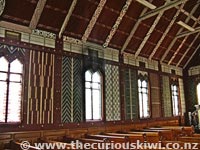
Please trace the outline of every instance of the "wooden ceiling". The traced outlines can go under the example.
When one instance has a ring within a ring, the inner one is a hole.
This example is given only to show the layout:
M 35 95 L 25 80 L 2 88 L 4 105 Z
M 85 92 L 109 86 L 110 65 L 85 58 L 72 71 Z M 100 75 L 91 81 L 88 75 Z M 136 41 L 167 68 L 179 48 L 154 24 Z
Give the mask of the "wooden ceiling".
M 61 36 L 66 36 L 75 38 L 87 43 L 87 41 L 101 45 L 104 47 L 111 47 L 118 50 L 122 53 L 127 52 L 135 55 L 135 57 L 140 56 L 155 60 L 179 67 L 185 67 L 191 59 L 194 54 L 200 49 L 200 0 L 145 0 L 157 7 L 151 10 L 151 9 L 138 2 L 140 0 L 6 0 L 6 5 L 3 13 L 0 18 L 0 27 L 2 22 L 9 22 L 27 27 L 31 29 L 39 29 L 55 33 Z M 190 31 L 176 22 L 181 21 L 193 28 L 195 31 Z

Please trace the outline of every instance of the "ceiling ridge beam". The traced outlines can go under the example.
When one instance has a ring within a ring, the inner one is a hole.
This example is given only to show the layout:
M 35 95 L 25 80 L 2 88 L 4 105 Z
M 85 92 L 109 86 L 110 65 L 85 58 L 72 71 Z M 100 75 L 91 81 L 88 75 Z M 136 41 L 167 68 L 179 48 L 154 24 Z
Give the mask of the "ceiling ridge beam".
M 73 0 L 69 10 L 66 16 L 61 28 L 59 34 L 59 38 L 61 38 L 63 33 L 65 30 L 70 18 L 77 3 L 77 0 Z
M 116 21 L 115 22 L 115 23 L 110 31 L 109 35 L 108 35 L 104 44 L 103 43 L 103 47 L 107 47 L 108 46 L 110 42 L 117 30 L 121 22 L 127 11 L 129 7 L 132 2 L 132 0 L 127 0 L 125 5 L 123 7 Z
M 176 67 L 178 67 L 187 54 L 192 46 L 196 41 L 198 38 L 200 34 L 200 31 L 195 37 L 195 38 L 192 43 L 191 43 L 187 49 L 184 53 L 183 55 L 177 64 Z
M 123 46 L 122 45 L 121 53 L 122 55 L 130 42 L 132 38 L 140 23 L 140 21 L 139 19 L 133 27 L 130 33 Z M 140 16 L 144 15 L 145 13 L 148 9 L 146 6 L 141 13 Z M 153 0 L 150 0 L 151 3 Z
M 154 21 L 153 24 L 146 35 L 144 39 L 140 45 L 138 49 L 135 54 L 135 58 L 136 57 L 139 55 L 142 50 L 142 49 L 145 45 L 147 41 L 151 35 L 151 34 L 155 28 L 158 23 L 164 12 L 165 11 L 161 11 Z
M 178 39 L 177 36 L 176 36 L 170 44 L 169 46 L 162 57 L 160 61 L 162 63 L 169 52 L 174 44 L 175 44 L 176 40 Z M 181 33 L 183 29 L 184 28 L 180 28 L 177 34 L 177 35 Z M 188 23 L 190 19 L 190 17 L 188 16 L 185 22 L 186 23 Z M 194 7 L 192 11 L 192 12 L 196 11 L 194 9 L 197 7 Z M 200 0 L 197 0 L 199 1 L 200 1 Z
M 150 55 L 149 57 L 150 61 L 154 55 L 163 41 L 169 31 L 176 20 L 176 19 L 180 13 L 182 11 L 180 9 L 178 10 L 177 11 L 175 15 L 172 20 L 163 34 L 161 38 L 156 45 L 156 46 Z M 183 3 L 180 8 L 181 8 L 183 8 L 185 4 L 186 3 Z
M 144 20 L 149 18 L 158 14 L 162 11 L 163 11 L 163 12 L 172 8 L 188 0 L 177 0 L 175 1 L 171 1 L 171 2 L 166 4 L 166 5 L 161 6 L 155 9 L 150 11 L 139 18 L 139 20 Z
M 29 26 L 30 29 L 36 29 L 38 23 L 44 8 L 47 1 L 48 0 L 39 0 L 35 9 L 31 20 Z
M 86 29 L 84 35 L 82 37 L 82 41 L 85 42 L 86 42 L 91 32 L 94 27 L 95 23 L 96 23 L 98 18 L 102 11 L 105 4 L 107 0 L 101 0 L 98 5 L 97 8 L 94 13 L 91 20 L 90 20 L 89 24 Z
M 200 48 L 200 43 L 193 53 L 189 58 L 183 67 L 184 68 L 186 68 L 188 64 L 194 56 L 196 53 Z
M 168 63 L 169 66 L 174 59 L 182 47 L 189 36 L 185 36 L 178 48 L 171 58 Z M 190 14 L 192 15 L 197 9 L 199 5 L 195 5 L 195 6 L 192 10 Z M 197 20 L 193 25 L 192 28 L 196 26 L 196 24 L 198 24 Z M 186 22 L 189 22 L 190 18 L 188 15 L 188 19 L 187 17 Z M 199 1 L 200 3 L 200 0 L 198 0 L 197 4 Z
M 11 30 L 23 32 L 31 34 L 32 32 L 32 31 L 29 27 L 21 25 L 16 24 L 9 22 L 4 21 L 0 21 L 0 27 L 6 28 Z

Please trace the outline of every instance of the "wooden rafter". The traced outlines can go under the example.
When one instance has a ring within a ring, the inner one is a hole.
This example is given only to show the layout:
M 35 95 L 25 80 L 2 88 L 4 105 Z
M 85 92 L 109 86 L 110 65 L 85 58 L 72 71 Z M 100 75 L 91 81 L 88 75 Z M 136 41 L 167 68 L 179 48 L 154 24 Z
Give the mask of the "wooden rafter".
M 0 27 L 6 28 L 9 29 L 16 31 L 18 31 L 28 33 L 32 33 L 32 30 L 28 27 L 16 24 L 4 21 L 0 21 Z
M 176 65 L 176 67 L 178 67 L 187 54 L 190 50 L 192 46 L 198 38 L 200 35 L 200 33 L 198 33 L 195 37 L 195 38 L 192 43 L 191 43 L 187 49 L 184 53 L 183 55 Z
M 30 29 L 35 29 L 36 28 L 42 13 L 45 6 L 47 0 L 39 0 L 36 7 L 34 12 L 30 23 L 29 26 Z
M 188 0 L 177 0 L 175 1 L 171 1 L 165 5 L 162 6 L 153 10 L 152 10 L 149 12 L 140 17 L 139 20 L 144 20 L 149 18 L 158 14 L 162 11 L 165 11 L 170 9 L 178 5 L 179 5 L 184 2 Z
M 61 38 L 63 33 L 64 32 L 70 18 L 75 7 L 77 3 L 77 0 L 73 0 L 73 1 L 67 14 L 61 28 L 59 34 L 59 38 Z
M 163 61 L 171 49 L 172 47 L 175 43 L 178 38 L 177 35 L 170 44 L 169 46 L 162 57 L 160 61 L 160 62 L 164 62 Z M 177 34 L 178 35 L 182 32 L 183 28 L 180 28 Z M 190 21 L 190 16 L 189 18 L 188 16 L 185 22 L 186 23 L 188 23 L 189 19 Z M 193 7 L 193 9 L 194 9 L 194 8 Z
M 131 40 L 135 32 L 140 24 L 140 21 L 138 20 L 132 29 L 130 33 L 123 46 L 121 50 L 121 54 L 124 53 L 124 52 Z M 148 9 L 149 8 L 144 8 L 140 15 L 141 16 L 145 14 L 145 13 Z M 154 0 L 149 1 L 151 2 Z
M 177 55 L 184 44 L 188 37 L 189 36 L 185 36 L 185 37 L 182 41 L 178 48 L 169 61 L 168 64 L 172 64 L 171 63 L 176 56 Z M 197 9 L 199 5 L 195 5 L 195 6 L 192 10 L 190 14 L 193 15 L 193 14 Z M 189 22 L 190 18 L 189 15 L 186 20 L 186 22 Z M 196 21 L 193 25 L 192 27 L 195 27 L 198 22 Z M 200 2 L 200 0 L 197 1 Z
M 85 42 L 86 42 L 95 24 L 98 18 L 101 13 L 106 2 L 106 0 L 101 0 L 98 5 L 96 10 L 95 11 L 95 12 L 92 17 L 92 18 L 89 23 L 89 25 L 88 25 L 86 30 L 85 31 L 84 36 L 83 34 L 82 41 Z
M 177 35 L 170 44 L 169 46 L 162 57 L 160 61 L 160 62 L 164 62 L 163 61 L 173 46 L 178 38 L 177 39 Z M 195 7 L 194 7 L 190 14 L 192 15 L 197 8 Z M 180 28 L 177 34 L 178 35 L 182 32 L 183 28 Z M 188 16 L 185 22 L 186 23 L 188 23 L 190 19 L 190 17 Z M 200 1 L 200 0 L 197 0 L 199 1 Z M 197 5 L 196 4 L 196 6 L 197 6 Z
M 107 47 L 113 37 L 117 30 L 121 22 L 129 7 L 132 1 L 133 0 L 127 0 L 125 5 L 123 7 L 120 13 L 120 14 L 117 19 L 110 32 L 106 39 L 105 44 L 104 42 L 103 47 Z
M 138 49 L 135 54 L 135 57 L 137 57 L 140 53 L 142 49 L 146 43 L 150 36 L 153 31 L 158 23 L 164 12 L 165 11 L 160 11 L 159 14 L 154 21 L 153 24 L 146 35 L 144 39 L 140 45 Z M 165 5 L 167 3 L 166 1 Z
M 173 18 L 167 28 L 162 36 L 156 45 L 156 46 L 152 52 L 149 57 L 149 59 L 153 59 L 152 58 L 156 52 L 163 41 L 170 30 L 172 26 L 176 20 L 177 17 L 180 13 L 182 8 L 184 7 L 185 3 L 183 3 L 180 8 L 179 10 L 178 8 L 178 10 Z
M 200 32 L 200 27 L 196 27 L 198 28 L 195 28 L 195 30 L 191 32 L 189 31 L 184 32 L 177 35 L 176 38 L 180 38 L 186 36 L 199 32 Z
M 183 68 L 187 67 L 188 63 L 189 63 L 196 53 L 200 48 L 200 43 L 193 53 L 189 58 L 185 64 Z

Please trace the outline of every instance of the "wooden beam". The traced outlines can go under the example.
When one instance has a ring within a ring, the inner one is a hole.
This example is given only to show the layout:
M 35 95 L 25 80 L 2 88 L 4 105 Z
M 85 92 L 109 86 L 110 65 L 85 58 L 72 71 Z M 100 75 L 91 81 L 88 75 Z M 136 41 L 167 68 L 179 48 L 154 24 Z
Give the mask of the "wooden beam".
M 183 55 L 176 65 L 176 67 L 178 67 L 187 54 L 191 48 L 192 46 L 198 38 L 200 34 L 200 31 L 195 37 L 195 39 L 193 41 L 184 53 Z
M 184 32 L 177 35 L 176 38 L 180 38 L 186 36 L 199 32 L 200 32 L 200 27 L 196 27 L 198 28 L 195 28 L 195 30 L 191 32 L 191 31 Z
M 59 34 L 59 38 L 61 38 L 63 33 L 64 32 L 69 20 L 76 5 L 77 1 L 78 0 L 73 0 L 69 10 L 66 16 L 61 28 Z
M 133 0 L 127 0 L 125 5 L 123 7 L 117 19 L 110 32 L 106 39 L 105 44 L 104 42 L 103 47 L 107 47 L 108 46 L 110 42 L 117 30 L 121 22 L 129 7 L 132 1 Z
M 30 23 L 29 26 L 30 29 L 35 29 L 36 28 L 42 13 L 45 6 L 47 0 L 39 0 L 36 7 L 33 15 Z
M 187 61 L 183 68 L 186 68 L 188 64 L 196 53 L 200 48 L 200 43 L 197 48 L 196 48 L 194 52 Z
M 164 12 L 165 11 L 160 11 L 159 14 L 154 21 L 153 24 L 146 35 L 144 39 L 140 45 L 138 49 L 135 54 L 135 57 L 137 57 L 140 53 L 142 49 L 146 43 L 150 36 L 153 31 L 158 23 Z
M 0 21 L 0 27 L 1 27 L 12 30 L 17 31 L 28 33 L 32 33 L 32 30 L 28 27 L 16 24 L 9 22 L 4 21 Z
M 183 3 L 180 8 L 181 9 L 178 9 L 175 15 L 168 26 L 164 33 L 156 45 L 156 46 L 150 55 L 149 57 L 150 61 L 160 46 L 166 36 L 170 30 L 172 26 L 176 20 L 176 19 L 180 13 L 182 8 L 184 7 L 185 3 Z
M 89 23 L 89 25 L 88 25 L 86 30 L 85 31 L 84 36 L 83 34 L 82 41 L 85 42 L 86 42 L 95 24 L 99 16 L 100 15 L 103 8 L 107 0 L 101 0 L 98 5 L 96 10 L 95 11 L 95 12 L 92 17 L 92 18 Z
M 171 49 L 172 47 L 175 43 L 178 38 L 176 37 L 178 36 L 176 36 L 170 44 L 169 46 L 162 57 L 160 61 L 160 62 L 164 62 L 163 61 Z M 183 28 L 180 28 L 177 34 L 177 35 L 180 34 L 182 32 Z M 191 12 L 192 15 L 194 13 L 197 6 L 195 6 Z M 190 17 L 188 16 L 185 22 L 186 23 L 188 23 L 190 19 Z M 199 1 L 200 1 L 200 0 L 197 0 Z
M 130 42 L 132 38 L 140 23 L 140 21 L 138 20 L 132 29 L 130 33 L 123 46 L 121 50 L 121 53 L 122 55 Z M 145 14 L 145 13 L 148 9 L 149 8 L 144 8 L 140 15 L 141 16 Z M 153 0 L 150 0 L 151 3 Z
M 170 9 L 180 4 L 185 2 L 186 1 L 188 0 L 174 0 L 176 1 L 172 1 L 169 3 L 160 7 L 150 11 L 139 18 L 139 20 L 144 20 L 149 18 L 158 14 L 162 11 L 165 11 Z
M 169 66 L 171 63 L 179 52 L 182 47 L 186 41 L 188 37 L 189 36 L 185 36 L 185 37 L 182 41 L 180 45 L 169 61 L 168 64 Z M 198 8 L 199 5 L 195 5 L 195 6 L 192 10 L 190 14 L 192 15 Z M 192 28 L 196 26 L 198 22 L 197 20 L 193 25 Z M 190 19 L 189 15 L 188 18 L 186 19 L 187 23 Z M 200 0 L 197 1 L 200 2 Z

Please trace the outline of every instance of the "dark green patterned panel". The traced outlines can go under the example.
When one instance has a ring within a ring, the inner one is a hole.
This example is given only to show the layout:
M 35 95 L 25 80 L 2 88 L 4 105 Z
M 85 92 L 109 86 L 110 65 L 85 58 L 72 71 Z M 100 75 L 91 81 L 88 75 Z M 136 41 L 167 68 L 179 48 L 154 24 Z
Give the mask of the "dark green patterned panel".
M 188 90 L 186 94 L 186 100 L 190 101 L 186 103 L 190 105 L 187 105 L 187 110 L 190 111 L 194 111 L 194 105 L 198 104 L 197 103 L 197 102 L 196 89 L 197 91 L 196 86 L 195 79 L 193 78 L 188 78 L 187 85 L 188 87 L 187 88 Z
M 63 123 L 70 122 L 71 122 L 71 109 L 72 97 L 71 99 L 72 92 L 71 85 L 72 87 L 71 73 L 72 75 L 71 69 L 72 63 L 71 59 L 67 57 L 63 57 L 62 66 L 62 99 L 61 106 L 62 110 L 61 113 L 62 117 L 62 121 Z
M 62 71 L 62 114 L 61 112 L 62 117 L 62 121 L 63 123 L 72 122 L 81 122 L 83 117 L 82 114 L 83 114 L 82 102 L 83 95 L 82 88 L 82 65 L 81 60 L 72 58 L 64 57 L 63 56 Z
M 168 76 L 162 76 L 162 95 L 163 105 L 164 113 L 164 117 L 171 117 L 172 115 L 172 109 L 171 94 L 170 81 Z
M 83 94 L 82 89 L 82 67 L 81 60 L 77 59 L 73 59 L 73 82 L 74 80 L 73 85 L 73 122 L 81 122 L 83 117 L 82 114 L 83 114 L 82 103 L 82 99 L 83 97 L 82 92 Z
M 133 119 L 137 119 L 138 117 L 138 93 L 137 82 L 138 84 L 137 79 L 137 71 L 132 69 L 126 69 L 124 73 L 125 89 L 124 94 L 125 92 L 125 114 L 126 120 Z

